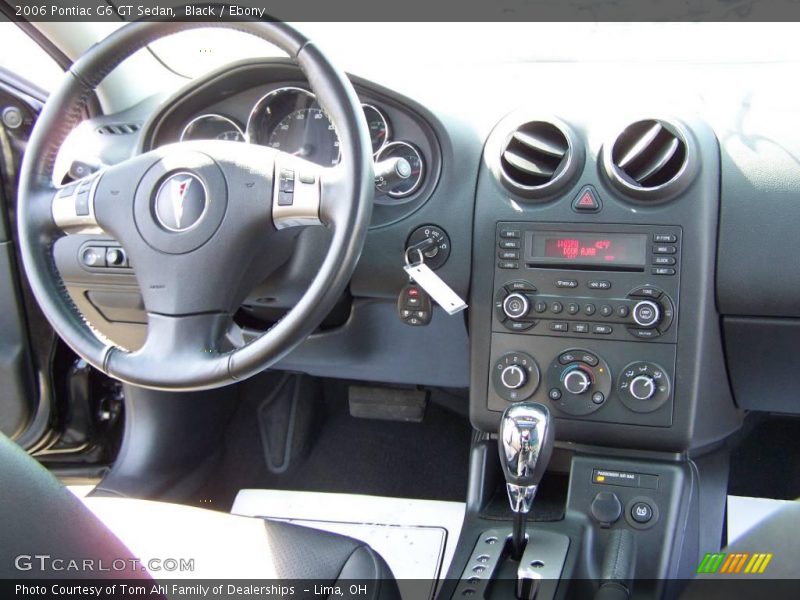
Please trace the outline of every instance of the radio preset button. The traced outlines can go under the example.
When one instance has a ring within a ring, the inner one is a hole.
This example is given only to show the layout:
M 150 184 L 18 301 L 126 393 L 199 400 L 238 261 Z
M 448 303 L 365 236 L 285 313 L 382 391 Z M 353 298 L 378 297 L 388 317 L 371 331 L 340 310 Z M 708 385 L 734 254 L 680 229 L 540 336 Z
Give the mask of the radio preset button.
M 571 279 L 560 279 L 556 281 L 556 288 L 577 288 L 579 284 L 577 280 Z
M 519 264 L 518 262 L 510 261 L 501 261 L 498 263 L 498 267 L 502 269 L 515 269 L 519 268 Z
M 630 313 L 629 307 L 625 305 L 621 305 L 617 307 L 616 312 L 617 317 L 622 319 L 627 318 Z
M 535 312 L 540 313 L 544 313 L 547 309 L 547 303 L 544 301 L 539 300 L 534 304 L 534 308 Z
M 608 335 L 612 333 L 614 329 L 610 325 L 600 324 L 592 324 L 592 333 L 600 335 Z
M 657 265 L 662 265 L 671 266 L 676 264 L 676 258 L 672 256 L 660 255 L 653 257 L 652 264 Z
M 601 305 L 600 310 L 600 315 L 604 317 L 608 317 L 612 315 L 614 312 L 613 308 L 609 305 Z
M 573 302 L 566 304 L 566 309 L 568 314 L 573 315 L 577 314 L 580 310 L 580 308 L 579 304 Z
M 508 320 L 502 324 L 509 330 L 518 332 L 525 331 L 533 327 L 538 323 L 535 321 L 516 321 Z
M 653 241 L 657 243 L 673 243 L 677 242 L 677 235 L 672 234 L 657 233 L 653 235 Z
M 602 280 L 594 280 L 588 282 L 587 287 L 594 290 L 606 290 L 611 289 L 612 285 L 610 281 Z
M 676 246 L 670 245 L 654 245 L 652 250 L 654 254 L 676 254 L 677 250 Z
M 651 298 L 655 299 L 661 297 L 662 293 L 660 289 L 650 286 L 644 286 L 637 288 L 630 292 L 628 296 Z
M 660 336 L 661 332 L 657 329 L 640 329 L 631 327 L 627 329 L 631 334 L 638 338 L 643 339 L 652 339 Z
M 583 309 L 585 314 L 590 316 L 592 315 L 596 312 L 596 308 L 595 305 L 591 304 L 586 304 Z
M 555 314 L 559 314 L 563 311 L 563 307 L 562 303 L 558 301 L 555 301 L 551 303 L 550 308 L 551 312 Z
M 519 280 L 510 282 L 505 285 L 506 290 L 510 292 L 536 292 L 537 290 L 535 286 L 529 282 L 524 280 Z

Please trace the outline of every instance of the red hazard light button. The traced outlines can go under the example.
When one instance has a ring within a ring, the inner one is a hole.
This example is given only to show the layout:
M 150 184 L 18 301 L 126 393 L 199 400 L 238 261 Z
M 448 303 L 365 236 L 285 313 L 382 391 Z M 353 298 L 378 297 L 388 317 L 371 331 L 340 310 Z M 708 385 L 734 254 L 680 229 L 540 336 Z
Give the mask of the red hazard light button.
M 601 204 L 596 191 L 592 186 L 587 185 L 582 188 L 575 198 L 572 204 L 573 210 L 580 212 L 598 212 L 601 208 Z

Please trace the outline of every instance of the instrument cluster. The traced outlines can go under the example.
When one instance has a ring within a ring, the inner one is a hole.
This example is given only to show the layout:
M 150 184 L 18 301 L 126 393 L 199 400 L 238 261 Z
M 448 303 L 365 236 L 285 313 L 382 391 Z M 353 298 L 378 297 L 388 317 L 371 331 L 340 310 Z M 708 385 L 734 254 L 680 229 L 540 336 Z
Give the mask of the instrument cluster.
M 273 90 L 260 97 L 250 110 L 246 123 L 239 122 L 234 117 L 216 112 L 210 112 L 193 117 L 184 124 L 180 134 L 180 141 L 211 140 L 224 140 L 268 146 L 300 157 L 323 166 L 335 166 L 340 160 L 340 144 L 335 128 L 311 91 L 298 86 L 285 86 Z M 392 124 L 384 111 L 373 104 L 363 102 L 362 107 L 369 133 L 375 162 L 396 158 L 404 158 L 411 167 L 410 175 L 384 192 L 388 199 L 398 201 L 412 197 L 421 187 L 427 174 L 425 158 L 419 148 L 408 141 L 393 138 Z

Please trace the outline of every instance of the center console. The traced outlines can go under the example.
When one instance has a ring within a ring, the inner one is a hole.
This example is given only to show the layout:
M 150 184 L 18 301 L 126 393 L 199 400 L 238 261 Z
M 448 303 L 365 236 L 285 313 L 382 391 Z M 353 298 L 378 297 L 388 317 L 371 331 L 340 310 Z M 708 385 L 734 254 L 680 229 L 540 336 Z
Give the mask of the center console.
M 637 225 L 540 224 L 521 222 L 501 222 L 497 224 L 491 345 L 491 381 L 487 403 L 489 410 L 502 410 L 511 402 L 531 399 L 549 402 L 562 418 L 668 427 L 672 424 L 673 398 L 680 290 L 681 227 Z
M 674 598 L 664 581 L 692 576 L 703 553 L 720 551 L 727 473 L 727 455 L 719 444 L 742 424 L 730 393 L 714 294 L 719 198 L 719 151 L 714 133 L 697 120 L 659 119 L 628 120 L 614 136 L 604 130 L 609 115 L 582 116 L 563 120 L 522 111 L 501 120 L 487 141 L 475 199 L 470 307 L 470 417 L 475 428 L 483 433 L 473 442 L 467 518 L 450 576 L 457 581 L 450 593 L 501 597 L 502 579 L 522 580 L 531 556 L 569 581 L 574 597 L 593 597 L 602 587 L 625 588 L 625 598 Z M 508 504 L 497 458 L 497 435 L 508 425 L 501 415 L 524 403 L 542 405 L 553 418 L 556 449 L 528 519 L 527 559 L 515 560 L 514 514 Z M 561 583 L 549 591 L 541 590 L 537 598 L 561 597 Z M 624 574 L 603 566 L 625 564 Z M 617 580 L 636 579 L 636 585 Z

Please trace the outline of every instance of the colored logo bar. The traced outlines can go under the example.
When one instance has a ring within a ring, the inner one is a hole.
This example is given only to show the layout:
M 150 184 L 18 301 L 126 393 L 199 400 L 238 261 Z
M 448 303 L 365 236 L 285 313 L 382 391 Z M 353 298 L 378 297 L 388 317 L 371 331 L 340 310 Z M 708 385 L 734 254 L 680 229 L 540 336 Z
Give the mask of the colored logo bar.
M 773 557 L 773 553 L 707 553 L 704 557 L 697 569 L 697 574 L 763 574 Z

